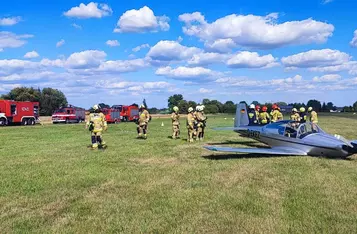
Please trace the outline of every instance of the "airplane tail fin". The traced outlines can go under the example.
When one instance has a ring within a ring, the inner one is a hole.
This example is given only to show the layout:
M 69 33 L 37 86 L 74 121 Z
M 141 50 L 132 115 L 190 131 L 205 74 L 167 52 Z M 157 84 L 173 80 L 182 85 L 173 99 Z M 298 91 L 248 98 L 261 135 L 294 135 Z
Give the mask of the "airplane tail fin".
M 235 120 L 234 127 L 238 127 L 247 126 L 249 125 L 249 120 L 247 106 L 245 102 L 240 102 L 237 106 Z

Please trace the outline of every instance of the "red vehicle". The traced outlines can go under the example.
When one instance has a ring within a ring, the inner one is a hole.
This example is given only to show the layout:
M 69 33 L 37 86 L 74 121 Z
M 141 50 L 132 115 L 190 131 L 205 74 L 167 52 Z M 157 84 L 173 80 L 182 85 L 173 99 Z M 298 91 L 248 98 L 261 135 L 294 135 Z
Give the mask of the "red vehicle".
M 38 123 L 39 111 L 39 103 L 37 102 L 23 102 L 7 100 L 0 100 L 0 126 L 3 126 L 13 124 L 17 124 L 21 123 L 23 125 L 35 125 L 37 121 Z
M 120 111 L 120 115 L 121 121 L 125 122 L 130 121 L 134 121 L 138 119 L 139 117 L 139 110 L 138 106 L 134 105 L 127 106 L 125 105 L 115 105 L 111 107 Z
M 52 120 L 53 124 L 62 123 L 67 123 L 65 124 L 72 123 L 79 123 L 83 121 L 85 121 L 85 109 L 78 107 L 74 107 L 76 106 L 69 105 L 68 107 L 64 107 L 59 109 L 54 112 L 52 116 Z
M 106 108 L 102 109 L 102 112 L 105 116 L 108 123 L 116 123 L 120 122 L 120 111 L 119 109 L 111 108 Z

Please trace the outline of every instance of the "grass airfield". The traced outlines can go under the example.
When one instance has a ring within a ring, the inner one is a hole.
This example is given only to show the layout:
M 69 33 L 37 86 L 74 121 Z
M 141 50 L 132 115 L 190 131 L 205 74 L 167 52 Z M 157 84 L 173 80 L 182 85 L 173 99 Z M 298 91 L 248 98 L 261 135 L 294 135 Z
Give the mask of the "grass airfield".
M 208 120 L 205 142 L 186 143 L 185 121 L 181 118 L 182 130 L 180 140 L 171 140 L 171 125 L 169 119 L 153 119 L 149 126 L 148 140 L 136 140 L 136 125 L 132 123 L 112 124 L 103 136 L 109 147 L 105 150 L 93 151 L 87 148 L 90 144 L 90 134 L 83 124 L 5 127 L 0 129 L 0 226 L 0 233 L 37 233 L 41 232 L 92 233 L 192 233 L 196 232 L 211 233 L 357 233 L 357 155 L 345 160 L 308 157 L 285 157 L 214 153 L 201 148 L 205 143 L 232 145 L 239 147 L 260 146 L 255 141 L 240 137 L 232 131 L 212 131 L 210 127 L 233 126 L 232 116 L 211 116 Z M 332 134 L 340 134 L 348 139 L 357 139 L 357 115 L 320 116 L 320 127 Z

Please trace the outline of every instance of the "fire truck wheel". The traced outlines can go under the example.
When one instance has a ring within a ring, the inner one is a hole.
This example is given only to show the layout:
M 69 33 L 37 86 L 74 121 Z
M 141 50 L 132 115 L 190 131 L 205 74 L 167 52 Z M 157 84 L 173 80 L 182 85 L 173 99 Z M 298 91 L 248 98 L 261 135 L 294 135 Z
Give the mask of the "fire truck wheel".
M 35 125 L 35 120 L 31 118 L 31 120 L 30 118 L 28 122 L 29 124 L 30 125 Z
M 5 126 L 6 122 L 6 119 L 4 118 L 0 118 L 0 126 Z
M 28 119 L 26 118 L 25 117 L 22 121 L 22 125 L 28 125 Z

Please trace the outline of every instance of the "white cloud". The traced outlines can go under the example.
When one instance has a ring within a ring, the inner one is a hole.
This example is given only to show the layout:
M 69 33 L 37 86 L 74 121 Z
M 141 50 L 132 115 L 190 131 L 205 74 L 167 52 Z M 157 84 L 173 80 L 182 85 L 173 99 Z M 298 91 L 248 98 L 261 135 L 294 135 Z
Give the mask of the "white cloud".
M 167 66 L 165 67 L 161 67 L 156 70 L 155 74 L 157 75 L 164 76 L 176 79 L 198 78 L 208 78 L 216 74 L 217 73 L 209 69 L 201 67 L 182 67 L 182 66 L 175 68 L 169 67 L 171 66 Z
M 99 67 L 100 66 L 102 62 L 104 62 L 106 57 L 106 53 L 104 51 L 92 50 L 85 50 L 87 51 L 78 52 L 71 54 L 68 58 L 66 62 L 66 67 L 73 69 L 83 69 Z
M 198 54 L 194 54 L 188 62 L 189 65 L 203 66 L 216 63 L 225 63 L 225 61 L 232 55 L 227 54 L 213 53 L 196 53 Z
M 4 18 L 0 18 L 0 26 L 12 26 L 18 23 L 22 20 L 21 17 L 17 16 L 18 17 L 10 17 Z
M 278 60 L 271 55 L 272 54 L 261 56 L 255 52 L 243 51 L 239 52 L 227 61 L 227 65 L 232 68 L 269 68 L 275 66 L 279 64 L 275 61 Z
M 143 59 L 134 59 L 132 60 L 120 60 L 110 61 L 106 61 L 100 64 L 99 69 L 98 67 L 97 71 L 104 72 L 116 72 L 120 73 L 127 72 L 131 72 L 136 71 L 142 68 L 144 68 L 148 66 L 148 63 Z
M 211 93 L 214 91 L 210 89 L 200 88 L 199 91 L 199 93 L 208 94 L 206 93 Z
M 72 23 L 71 26 L 77 29 L 82 29 L 82 26 L 79 25 L 75 23 Z
M 334 0 L 322 0 L 322 4 L 327 4 L 333 1 Z
M 116 40 L 110 40 L 106 41 L 106 43 L 107 45 L 112 47 L 119 46 L 120 46 L 120 43 Z
M 169 18 L 165 16 L 155 16 L 153 11 L 149 7 L 145 6 L 137 10 L 133 9 L 125 12 L 119 19 L 117 23 L 117 27 L 114 30 L 114 32 L 122 33 L 129 32 L 143 33 L 144 32 L 156 32 L 159 30 L 168 31 L 170 27 L 168 23 L 169 22 Z
M 342 64 L 329 66 L 313 67 L 309 68 L 310 71 L 319 72 L 336 72 L 347 71 L 350 73 L 348 74 L 357 75 L 357 61 L 349 61 Z
M 228 39 L 219 39 L 212 42 L 206 42 L 205 45 L 206 49 L 210 51 L 213 51 L 223 53 L 231 52 L 233 48 L 237 48 L 237 44 L 230 38 L 226 38 Z
M 100 18 L 111 15 L 113 11 L 112 10 L 107 4 L 100 4 L 92 2 L 91 2 L 86 5 L 83 3 L 76 7 L 72 7 L 71 9 L 64 13 L 65 16 L 83 19 L 92 18 Z
M 184 33 L 191 36 L 195 36 L 199 38 L 209 45 L 220 42 L 219 40 L 231 39 L 231 41 L 227 40 L 222 44 L 234 45 L 252 48 L 266 49 L 277 48 L 290 45 L 295 45 L 317 43 L 324 43 L 332 34 L 334 30 L 334 26 L 323 22 L 316 21 L 310 18 L 305 20 L 285 22 L 280 24 L 276 22 L 278 18 L 278 14 L 274 13 L 266 16 L 244 15 L 240 15 L 232 14 L 218 19 L 212 23 L 208 23 L 200 12 L 195 12 L 191 14 L 187 13 L 179 16 L 179 20 L 185 23 L 183 30 Z
M 325 49 L 320 50 L 312 50 L 305 52 L 282 58 L 281 60 L 283 64 L 287 67 L 296 67 L 300 68 L 315 67 L 322 67 L 340 65 L 347 62 L 351 59 L 351 56 L 343 52 L 337 50 Z
M 354 31 L 354 36 L 350 43 L 351 46 L 353 47 L 357 47 L 357 30 Z
M 193 55 L 202 52 L 202 50 L 198 48 L 194 47 L 189 47 L 183 46 L 176 41 L 160 41 L 150 49 L 147 55 L 149 57 L 153 60 L 170 62 L 171 61 L 179 61 L 191 58 Z
M 177 42 L 180 43 L 184 40 L 183 39 L 180 35 L 177 39 Z
M 328 75 L 324 75 L 320 77 L 317 76 L 313 78 L 313 81 L 316 82 L 334 82 L 340 80 L 342 77 L 340 75 L 336 74 L 326 74 Z
M 28 42 L 24 40 L 21 39 L 31 38 L 34 36 L 32 35 L 27 34 L 17 35 L 16 34 L 9 32 L 5 31 L 1 31 L 0 34 L 0 50 L 2 50 L 6 48 L 17 48 L 22 46 Z
M 150 45 L 148 44 L 143 44 L 141 45 L 140 45 L 132 49 L 133 52 L 137 52 L 141 50 L 142 49 L 146 48 L 150 48 Z
M 39 54 L 35 51 L 30 51 L 32 52 L 27 52 L 24 56 L 24 58 L 31 58 L 29 59 L 34 58 L 40 57 L 39 56 Z
M 49 71 L 42 71 L 44 72 L 26 73 L 17 73 L 9 75 L 1 76 L 0 75 L 0 80 L 3 81 L 12 81 L 25 80 L 29 81 L 30 80 L 39 80 L 52 78 L 57 75 L 56 74 L 56 73 Z
M 65 44 L 65 40 L 63 39 L 62 39 L 56 43 L 56 47 L 60 47 L 64 45 Z

